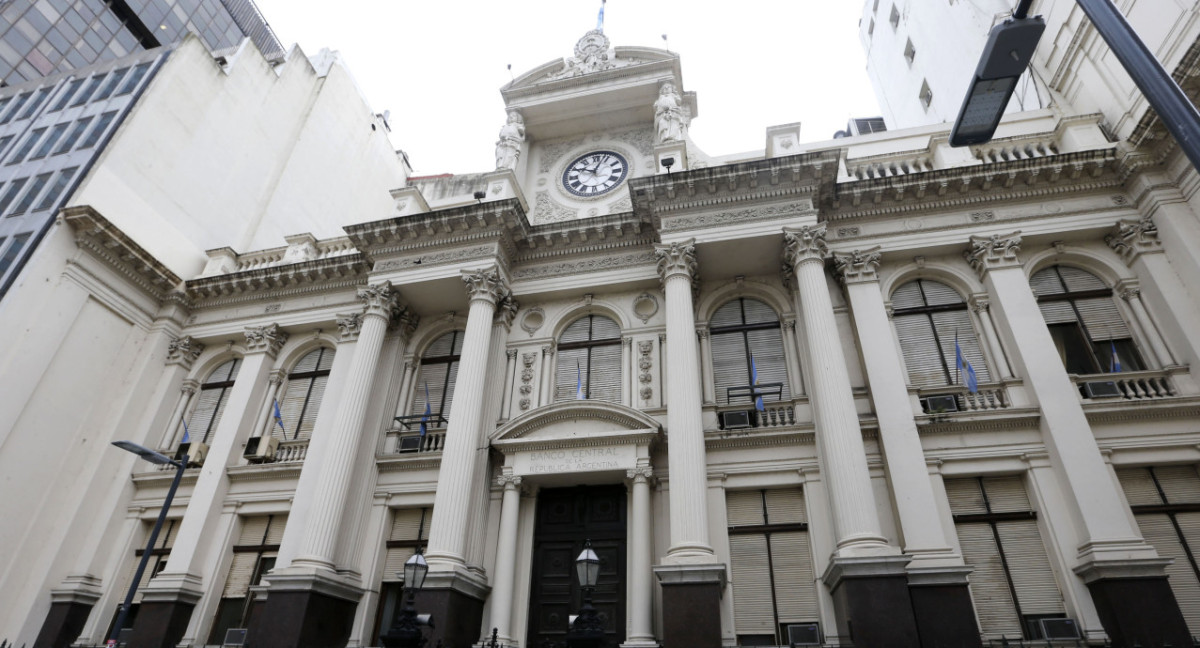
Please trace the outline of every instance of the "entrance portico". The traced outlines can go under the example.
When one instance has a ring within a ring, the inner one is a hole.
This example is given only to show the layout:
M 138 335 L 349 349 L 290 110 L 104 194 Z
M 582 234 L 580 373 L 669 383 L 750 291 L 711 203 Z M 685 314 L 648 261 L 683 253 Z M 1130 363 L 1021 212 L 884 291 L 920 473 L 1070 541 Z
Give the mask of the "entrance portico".
M 614 613 L 607 620 L 622 646 L 656 646 L 652 624 L 652 597 L 650 504 L 651 450 L 661 436 L 661 425 L 653 417 L 618 404 L 596 401 L 571 401 L 546 406 L 508 423 L 494 434 L 490 444 L 504 456 L 500 483 L 504 486 L 488 628 L 498 628 L 500 638 L 510 645 L 522 645 L 536 632 L 539 637 L 565 630 L 566 619 L 555 610 L 567 601 L 567 615 L 577 613 L 578 601 L 569 600 L 575 584 L 565 584 L 568 592 L 546 585 L 554 568 L 534 555 L 535 545 L 549 543 L 564 550 L 584 540 L 573 535 L 596 533 L 612 535 L 623 525 L 624 537 L 610 537 L 609 554 L 618 564 L 601 567 L 624 570 L 611 576 L 624 584 L 624 592 L 614 592 Z M 522 507 L 521 489 L 533 497 L 540 489 L 553 490 L 554 507 Z M 613 486 L 629 483 L 630 491 L 613 504 Z M 530 570 L 531 580 L 518 579 L 518 569 Z M 556 608 L 535 619 L 536 611 Z

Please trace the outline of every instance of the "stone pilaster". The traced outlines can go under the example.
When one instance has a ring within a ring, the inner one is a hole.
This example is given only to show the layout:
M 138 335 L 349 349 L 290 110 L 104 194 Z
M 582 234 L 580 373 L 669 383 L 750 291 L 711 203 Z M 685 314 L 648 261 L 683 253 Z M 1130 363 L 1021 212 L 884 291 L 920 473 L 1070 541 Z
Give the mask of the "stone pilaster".
M 657 645 L 653 633 L 652 605 L 653 601 L 653 584 L 651 578 L 652 546 L 653 529 L 651 522 L 650 483 L 654 473 L 650 466 L 640 466 L 627 471 L 627 476 L 632 485 L 632 502 L 628 540 L 629 553 L 627 594 L 629 601 L 629 619 L 625 647 Z
M 995 328 L 990 311 L 990 302 L 986 297 L 972 296 L 969 300 L 969 307 L 976 317 L 982 328 L 982 332 L 991 353 L 992 366 L 997 374 L 1003 379 L 1013 378 L 1013 374 Z
M 492 586 L 490 621 L 488 627 L 497 629 L 499 639 L 508 644 L 516 643 L 511 631 L 512 602 L 514 597 L 515 567 L 517 562 L 518 528 L 522 477 L 506 474 L 498 478 L 498 483 L 504 490 L 502 498 L 495 571 Z

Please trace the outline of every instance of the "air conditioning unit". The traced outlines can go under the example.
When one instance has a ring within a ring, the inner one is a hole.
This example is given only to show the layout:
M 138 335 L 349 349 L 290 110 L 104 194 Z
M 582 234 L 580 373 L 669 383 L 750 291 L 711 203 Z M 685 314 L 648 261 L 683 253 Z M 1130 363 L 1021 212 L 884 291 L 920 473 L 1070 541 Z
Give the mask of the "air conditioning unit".
M 1119 397 L 1123 395 L 1118 385 L 1113 381 L 1096 381 L 1094 382 L 1087 382 L 1083 384 L 1083 391 L 1088 398 L 1098 398 Z
M 410 435 L 400 437 L 397 449 L 397 453 L 412 453 L 420 451 L 422 436 Z
M 227 629 L 225 637 L 221 647 L 241 647 L 246 645 L 246 638 L 248 630 L 246 629 L 230 628 L 232 629 Z
M 200 442 L 192 442 L 188 443 L 181 443 L 174 458 L 181 461 L 185 453 L 188 457 L 188 464 L 194 466 L 198 466 L 203 464 L 209 449 L 207 444 Z
M 789 624 L 785 626 L 789 646 L 819 646 L 821 643 L 821 637 L 819 624 L 812 623 L 810 624 Z
M 940 413 L 955 412 L 959 411 L 957 399 L 954 395 L 937 395 L 923 398 L 922 400 L 926 413 Z
M 273 458 L 278 447 L 279 441 L 276 437 L 270 436 L 261 436 L 248 439 L 243 455 L 247 459 L 251 461 L 264 461 Z
M 724 411 L 719 413 L 722 428 L 727 430 L 734 429 L 743 429 L 752 427 L 752 413 L 748 410 L 735 410 L 731 411 Z
M 1063 639 L 1080 639 L 1081 637 L 1077 624 L 1073 619 L 1067 618 L 1043 618 L 1038 621 L 1042 632 L 1042 638 L 1050 640 Z

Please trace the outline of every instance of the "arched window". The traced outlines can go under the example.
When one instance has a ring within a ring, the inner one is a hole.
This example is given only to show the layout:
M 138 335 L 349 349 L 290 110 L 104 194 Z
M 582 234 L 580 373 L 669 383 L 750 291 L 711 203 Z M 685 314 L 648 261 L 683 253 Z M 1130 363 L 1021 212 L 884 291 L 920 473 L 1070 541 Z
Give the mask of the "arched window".
M 310 438 L 322 401 L 334 355 L 334 350 L 321 347 L 303 356 L 288 375 L 286 388 L 279 403 L 283 427 L 282 431 L 277 424 L 273 426 L 274 434 L 282 436 L 283 440 L 304 440 Z
M 755 403 L 747 388 L 752 385 L 752 358 L 759 386 L 767 392 L 765 401 L 775 400 L 777 392 L 779 399 L 790 399 L 784 348 L 778 315 L 772 308 L 763 302 L 747 298 L 738 298 L 721 306 L 709 321 L 715 390 L 718 401 L 728 403 L 730 388 L 744 388 L 734 390 L 733 403 Z
M 1055 265 L 1039 271 L 1030 278 L 1030 285 L 1037 297 L 1039 307 L 1068 373 L 1090 374 L 1144 369 L 1144 365 L 1131 338 L 1131 334 L 1112 297 L 1113 291 L 1099 278 L 1079 268 Z
M 422 359 L 418 379 L 414 387 L 416 391 L 410 414 L 415 415 L 424 415 L 427 398 L 430 406 L 430 419 L 427 427 L 444 427 L 445 421 L 449 417 L 459 365 L 464 333 L 463 331 L 452 331 L 439 337 L 428 347 Z
M 957 291 L 946 284 L 925 279 L 916 279 L 897 288 L 892 295 L 893 319 L 908 372 L 910 384 L 917 387 L 937 387 L 966 384 L 966 377 L 958 370 L 955 343 L 962 349 L 963 357 L 974 368 L 978 384 L 991 382 L 990 374 L 970 317 L 967 304 Z
M 212 372 L 201 386 L 196 405 L 188 422 L 188 429 L 190 440 L 208 443 L 215 432 L 241 365 L 241 359 L 235 358 L 222 364 Z
M 618 324 L 610 318 L 599 315 L 587 315 L 574 322 L 564 330 L 558 341 L 557 351 L 555 401 L 575 400 L 581 391 L 585 399 L 621 402 L 621 332 Z

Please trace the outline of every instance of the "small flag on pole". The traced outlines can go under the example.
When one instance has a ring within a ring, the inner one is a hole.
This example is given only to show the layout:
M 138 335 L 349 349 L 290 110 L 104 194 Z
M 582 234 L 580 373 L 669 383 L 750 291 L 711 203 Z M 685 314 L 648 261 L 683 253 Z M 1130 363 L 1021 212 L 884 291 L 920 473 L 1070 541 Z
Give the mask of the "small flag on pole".
M 579 362 L 577 360 L 577 383 L 576 400 L 584 400 L 587 398 L 583 388 L 582 380 L 581 375 L 581 370 Z
M 604 16 L 605 6 L 606 0 L 602 0 L 601 7 L 598 14 L 597 25 L 596 30 L 602 32 L 603 30 Z
M 427 381 L 425 384 L 425 396 L 426 400 L 424 412 L 419 426 L 420 436 L 423 437 L 427 434 L 427 425 L 431 412 L 430 400 Z
M 273 416 L 277 424 L 280 428 L 282 432 L 286 435 L 286 429 L 284 425 L 279 405 L 276 398 L 273 402 Z
M 185 444 L 190 443 L 190 433 L 187 424 L 186 420 L 181 413 L 181 419 L 183 426 L 184 430 L 184 434 L 181 443 Z
M 751 373 L 752 391 L 754 398 L 755 407 L 757 411 L 765 411 L 765 408 L 762 397 L 758 389 L 758 377 L 755 360 L 753 354 L 751 354 Z
M 970 393 L 976 393 L 978 389 L 977 377 L 974 369 L 970 362 L 965 360 L 958 342 L 958 336 L 956 331 L 955 339 L 956 359 L 956 364 L 957 370 L 965 375 L 965 384 Z
M 1110 362 L 1110 373 L 1117 373 L 1122 372 L 1121 362 L 1113 341 L 1110 340 L 1111 357 Z

